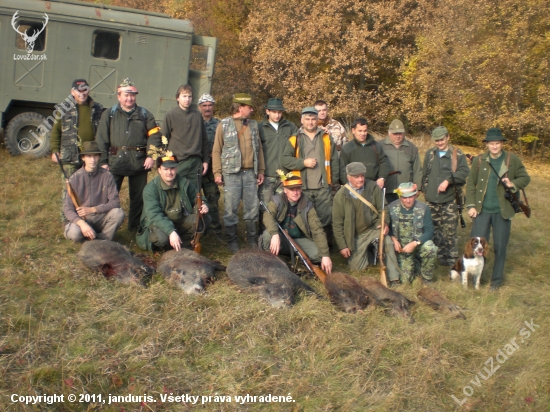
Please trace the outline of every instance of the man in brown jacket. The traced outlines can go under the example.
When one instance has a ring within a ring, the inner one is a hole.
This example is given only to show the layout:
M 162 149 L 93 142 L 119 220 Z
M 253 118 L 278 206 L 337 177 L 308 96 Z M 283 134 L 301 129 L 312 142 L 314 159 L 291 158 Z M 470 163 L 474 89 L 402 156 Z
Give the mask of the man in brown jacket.
M 232 252 L 238 252 L 237 231 L 238 217 L 237 213 L 239 202 L 243 200 L 243 214 L 246 225 L 247 244 L 252 247 L 257 246 L 258 236 L 257 224 L 259 215 L 258 186 L 263 183 L 265 167 L 262 147 L 257 122 L 249 119 L 254 110 L 251 95 L 240 93 L 234 96 L 231 108 L 232 115 L 220 121 L 216 130 L 215 140 L 212 153 L 212 159 L 215 182 L 219 185 L 225 185 L 224 196 L 225 211 L 224 220 L 228 244 Z
M 95 239 L 112 240 L 115 233 L 122 224 L 125 216 L 120 204 L 117 188 L 111 173 L 103 168 L 98 167 L 101 153 L 96 142 L 83 142 L 81 154 L 84 166 L 73 174 L 69 179 L 69 183 L 80 205 L 76 206 L 70 196 L 65 197 L 64 214 L 69 223 L 65 227 L 64 234 L 66 238 L 75 242 L 81 242 L 87 239 L 91 240 Z

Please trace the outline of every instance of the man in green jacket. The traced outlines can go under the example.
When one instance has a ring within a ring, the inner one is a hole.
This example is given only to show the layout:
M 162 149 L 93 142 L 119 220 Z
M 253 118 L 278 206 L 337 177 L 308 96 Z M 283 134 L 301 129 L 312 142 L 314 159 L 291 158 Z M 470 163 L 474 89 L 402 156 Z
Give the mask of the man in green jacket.
M 384 224 L 384 233 L 388 235 L 390 218 L 388 213 L 385 217 L 385 222 L 381 222 L 381 213 L 386 204 L 381 190 L 375 182 L 365 179 L 366 169 L 361 162 L 352 162 L 346 166 L 346 171 L 348 183 L 340 188 L 334 199 L 333 210 L 333 226 L 336 243 L 341 255 L 347 259 L 351 270 L 364 270 L 368 265 L 368 247 L 380 234 L 381 225 Z M 397 263 L 393 244 L 389 236 L 384 236 L 384 246 L 386 253 L 387 274 L 390 285 L 399 283 L 399 275 L 396 267 Z
M 329 249 L 324 231 L 311 201 L 302 192 L 302 180 L 298 176 L 293 176 L 282 181 L 283 192 L 273 196 L 267 206 L 270 212 L 264 211 L 263 219 L 266 229 L 260 238 L 260 246 L 262 250 L 269 251 L 275 255 L 291 255 L 292 249 L 289 243 L 279 230 L 277 223 L 286 230 L 290 236 L 303 250 L 313 263 L 321 264 L 321 268 L 329 275 L 332 269 L 332 262 L 329 255 Z
M 485 237 L 489 242 L 491 225 L 493 229 L 495 261 L 491 281 L 491 290 L 496 290 L 501 286 L 504 280 L 504 268 L 506 257 L 506 251 L 511 231 L 511 218 L 515 216 L 515 212 L 510 202 L 505 197 L 505 190 L 494 171 L 495 169 L 508 188 L 519 197 L 519 191 L 529 184 L 530 178 L 522 162 L 516 155 L 502 150 L 503 142 L 506 141 L 499 128 L 491 128 L 487 131 L 485 140 L 488 151 L 478 156 L 472 160 L 472 168 L 468 179 L 466 205 L 469 215 L 474 221 L 471 233 L 471 237 Z
M 148 250 L 163 250 L 171 247 L 177 251 L 182 247 L 190 248 L 190 242 L 194 237 L 196 225 L 197 212 L 202 216 L 204 224 L 200 225 L 199 230 L 204 232 L 208 229 L 211 220 L 208 214 L 208 206 L 204 202 L 199 210 L 193 213 L 193 202 L 198 189 L 185 178 L 177 174 L 178 160 L 173 154 L 157 158 L 158 176 L 148 183 L 143 191 L 144 205 L 140 224 L 135 241 L 141 249 Z
M 302 125 L 297 134 L 288 140 L 281 159 L 281 165 L 295 175 L 301 177 L 303 182 L 303 191 L 313 204 L 318 214 L 320 220 L 327 234 L 327 238 L 330 244 L 332 236 L 332 197 L 331 192 L 332 184 L 339 184 L 339 159 L 335 144 L 329 135 L 317 126 L 317 110 L 313 107 L 307 107 L 302 110 L 301 121 Z
M 100 160 L 101 167 L 111 171 L 119 192 L 125 176 L 128 176 L 130 204 L 128 216 L 128 229 L 132 232 L 137 230 L 143 207 L 143 190 L 147 182 L 147 174 L 154 164 L 152 157 L 147 156 L 148 138 L 151 138 L 153 142 L 160 141 L 160 128 L 157 124 L 152 113 L 136 104 L 138 91 L 131 79 L 127 78 L 118 86 L 117 93 L 118 104 L 103 112 L 96 135 L 96 142 L 103 153 Z
M 281 181 L 278 176 L 277 170 L 282 168 L 281 163 L 281 157 L 288 140 L 291 136 L 296 135 L 298 130 L 295 124 L 283 118 L 283 112 L 286 111 L 280 98 L 270 98 L 265 107 L 266 116 L 259 124 L 259 131 L 264 155 L 265 171 L 264 181 L 259 188 L 259 198 L 267 204 L 275 193 L 282 193 L 282 188 Z
M 432 131 L 431 138 L 436 146 L 427 151 L 424 160 L 422 184 L 422 190 L 430 208 L 434 227 L 434 242 L 438 249 L 438 259 L 440 264 L 452 267 L 458 257 L 458 239 L 457 230 L 458 220 L 455 190 L 462 196 L 462 188 L 465 183 L 469 173 L 467 159 L 460 149 L 456 148 L 449 144 L 450 136 L 445 126 L 439 126 Z
M 387 136 L 385 140 L 380 142 L 384 152 L 387 156 L 390 168 L 390 174 L 385 182 L 386 192 L 386 198 L 389 204 L 399 198 L 394 192 L 400 184 L 411 182 L 420 187 L 422 180 L 422 169 L 421 160 L 416 146 L 410 141 L 405 138 L 405 129 L 403 123 L 398 119 L 394 119 L 390 124 Z
M 390 171 L 390 166 L 382 145 L 374 140 L 374 136 L 368 133 L 368 123 L 366 119 L 362 118 L 357 118 L 352 125 L 352 132 L 354 139 L 343 145 L 340 154 L 340 176 L 343 185 L 347 182 L 345 170 L 347 165 L 353 162 L 358 162 L 363 163 L 367 171 L 365 178 L 373 181 L 382 189 Z

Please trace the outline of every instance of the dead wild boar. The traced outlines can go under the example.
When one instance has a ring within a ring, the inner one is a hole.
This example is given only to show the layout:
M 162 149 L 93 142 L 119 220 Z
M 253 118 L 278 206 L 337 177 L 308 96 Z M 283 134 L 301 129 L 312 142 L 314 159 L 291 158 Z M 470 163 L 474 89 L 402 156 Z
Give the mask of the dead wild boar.
M 233 256 L 228 263 L 226 272 L 230 280 L 240 288 L 250 290 L 259 294 L 274 307 L 280 308 L 292 305 L 295 301 L 295 294 L 301 289 L 315 294 L 314 290 L 288 269 L 285 263 L 275 256 L 270 253 L 262 251 L 258 249 L 243 249 Z
M 369 293 L 375 300 L 378 305 L 385 308 L 394 316 L 408 319 L 410 323 L 414 323 L 410 310 L 410 307 L 416 303 L 410 300 L 399 292 L 390 289 L 384 286 L 378 281 L 369 277 L 364 277 L 360 279 L 360 283 Z
M 325 278 L 324 284 L 331 302 L 340 309 L 348 313 L 355 313 L 358 311 L 362 310 L 375 303 L 362 286 L 358 283 L 356 279 L 346 274 L 339 272 L 333 272 Z
M 216 270 L 225 270 L 226 268 L 218 262 L 212 261 L 201 255 L 193 251 L 185 249 L 181 249 L 178 251 L 172 250 L 164 253 L 159 261 L 157 271 L 163 275 L 171 284 L 183 290 L 188 294 L 196 294 L 200 293 L 204 290 L 207 283 L 213 281 Z
M 114 279 L 122 283 L 130 284 L 128 283 L 143 284 L 149 280 L 155 270 L 135 257 L 123 246 L 116 242 L 105 240 L 93 240 L 85 242 L 77 255 L 81 261 L 88 269 L 101 272 L 107 279 Z
M 430 288 L 425 287 L 420 289 L 417 294 L 420 299 L 434 309 L 444 313 L 449 314 L 456 318 L 466 319 L 465 315 L 462 312 L 462 310 L 459 306 L 445 298 L 441 293 L 435 290 Z

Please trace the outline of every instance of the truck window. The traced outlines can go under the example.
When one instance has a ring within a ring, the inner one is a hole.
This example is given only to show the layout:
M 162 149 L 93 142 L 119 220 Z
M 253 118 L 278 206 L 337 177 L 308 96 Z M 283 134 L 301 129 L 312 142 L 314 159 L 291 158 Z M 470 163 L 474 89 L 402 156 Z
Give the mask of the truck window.
M 113 60 L 117 60 L 119 58 L 120 44 L 120 33 L 100 30 L 93 31 L 92 52 L 93 57 Z
M 34 46 L 31 50 L 38 51 L 44 51 L 45 47 L 46 37 L 46 28 L 43 24 L 43 22 L 38 22 L 22 21 L 17 23 L 19 27 L 18 28 L 18 33 L 16 39 L 16 48 L 23 50 L 28 48 L 28 41 L 34 41 Z M 38 37 L 34 38 L 35 34 Z

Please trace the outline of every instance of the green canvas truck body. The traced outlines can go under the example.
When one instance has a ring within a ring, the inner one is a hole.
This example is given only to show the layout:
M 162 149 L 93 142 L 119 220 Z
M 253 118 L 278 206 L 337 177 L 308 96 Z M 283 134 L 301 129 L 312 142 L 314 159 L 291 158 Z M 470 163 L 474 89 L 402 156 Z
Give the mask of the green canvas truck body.
M 174 19 L 167 15 L 94 3 L 71 1 L 1 0 L 0 6 L 0 98 L 1 122 L 6 146 L 12 154 L 45 155 L 49 149 L 49 133 L 40 136 L 36 129 L 41 125 L 50 130 L 54 120 L 56 107 L 70 96 L 71 84 L 75 78 L 86 78 L 90 85 L 90 96 L 106 108 L 117 104 L 117 85 L 128 76 L 139 89 L 137 103 L 151 111 L 160 124 L 166 112 L 177 105 L 175 94 L 179 85 L 191 84 L 195 103 L 203 93 L 210 93 L 217 42 L 215 38 L 194 35 L 190 21 Z

